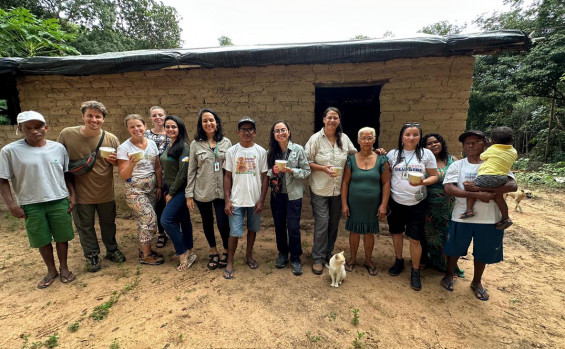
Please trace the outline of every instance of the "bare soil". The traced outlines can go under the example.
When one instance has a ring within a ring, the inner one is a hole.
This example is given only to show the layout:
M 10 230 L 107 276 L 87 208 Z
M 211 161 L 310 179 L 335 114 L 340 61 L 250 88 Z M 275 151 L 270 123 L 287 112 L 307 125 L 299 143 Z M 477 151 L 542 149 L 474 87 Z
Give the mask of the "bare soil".
M 379 348 L 565 348 L 565 273 L 562 268 L 565 257 L 565 240 L 563 234 L 565 223 L 565 192 L 534 192 L 534 197 L 523 202 L 524 213 L 512 213 L 515 224 L 506 231 L 504 250 L 505 262 L 487 267 L 483 282 L 491 297 L 488 302 L 477 301 L 469 287 L 472 271 L 472 251 L 459 264 L 466 272 L 466 279 L 457 279 L 454 292 L 446 292 L 439 284 L 442 274 L 432 270 L 423 270 L 423 289 L 419 292 L 410 290 L 407 270 L 397 277 L 388 276 L 387 270 L 393 262 L 392 245 L 385 226 L 376 240 L 374 255 L 380 274 L 372 278 L 362 266 L 363 256 L 361 246 L 358 265 L 339 288 L 330 287 L 329 275 L 316 276 L 310 270 L 311 226 L 306 226 L 303 232 L 305 274 L 296 278 L 288 267 L 281 270 L 275 268 L 276 249 L 273 227 L 262 227 L 254 251 L 261 268 L 252 271 L 243 262 L 245 239 L 241 241 L 236 256 L 235 279 L 225 281 L 220 270 L 210 271 L 206 267 L 208 248 L 199 223 L 194 223 L 198 260 L 188 272 L 176 272 L 171 242 L 162 251 L 167 258 L 164 265 L 154 267 L 138 265 L 135 222 L 127 219 L 118 220 L 118 241 L 129 260 L 120 266 L 104 259 L 100 273 L 86 273 L 78 236 L 70 244 L 69 265 L 78 278 L 69 285 L 58 281 L 45 290 L 36 289 L 36 284 L 46 272 L 38 251 L 29 247 L 22 221 L 10 217 L 6 210 L 0 213 L 0 234 L 2 250 L 0 259 L 0 348 L 36 347 L 50 338 L 62 348 L 148 348 L 283 347 L 332 348 L 357 347 Z M 348 257 L 348 235 L 342 226 L 335 251 L 345 250 Z M 358 310 L 358 324 L 354 325 L 354 310 Z M 106 304 L 107 313 L 94 309 Z M 406 242 L 404 255 L 409 256 Z

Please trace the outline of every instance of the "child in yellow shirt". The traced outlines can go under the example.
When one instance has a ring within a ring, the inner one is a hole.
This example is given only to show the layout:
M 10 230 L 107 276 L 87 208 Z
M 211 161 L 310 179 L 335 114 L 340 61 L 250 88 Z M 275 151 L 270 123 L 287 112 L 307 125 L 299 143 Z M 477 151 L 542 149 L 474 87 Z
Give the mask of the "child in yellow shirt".
M 491 133 L 491 140 L 493 144 L 479 156 L 483 162 L 479 167 L 477 176 L 473 182 L 477 186 L 483 188 L 492 188 L 501 186 L 506 184 L 509 171 L 517 157 L 517 152 L 512 145 L 513 141 L 513 132 L 511 128 L 504 126 L 494 129 Z M 504 230 L 513 224 L 512 220 L 509 218 L 508 207 L 502 194 L 495 193 L 494 200 L 497 204 L 500 210 L 502 216 L 501 221 L 495 224 L 497 229 Z M 462 219 L 473 217 L 474 213 L 473 209 L 476 199 L 468 198 L 466 211 L 459 217 Z

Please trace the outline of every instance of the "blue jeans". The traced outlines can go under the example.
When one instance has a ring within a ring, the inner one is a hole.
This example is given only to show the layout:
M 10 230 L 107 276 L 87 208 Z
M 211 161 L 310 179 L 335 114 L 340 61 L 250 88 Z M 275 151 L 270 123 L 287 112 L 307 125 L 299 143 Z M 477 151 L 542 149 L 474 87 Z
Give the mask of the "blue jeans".
M 288 200 L 288 194 L 280 193 L 276 195 L 271 194 L 270 203 L 275 229 L 277 248 L 279 253 L 286 256 L 290 253 L 290 258 L 291 262 L 300 262 L 300 257 L 302 254 L 300 228 L 300 224 L 302 203 L 302 199 L 292 200 Z
M 176 255 L 180 255 L 193 248 L 193 231 L 189 212 L 184 194 L 184 190 L 179 190 L 166 205 L 161 216 L 161 223 L 174 246 Z

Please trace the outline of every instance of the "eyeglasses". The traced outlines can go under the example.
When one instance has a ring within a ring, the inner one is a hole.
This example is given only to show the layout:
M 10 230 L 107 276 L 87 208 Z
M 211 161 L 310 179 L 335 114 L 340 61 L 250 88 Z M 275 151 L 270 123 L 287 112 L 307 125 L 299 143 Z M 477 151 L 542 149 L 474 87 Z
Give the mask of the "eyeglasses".
M 279 129 L 274 130 L 273 134 L 274 133 L 277 134 L 287 133 L 288 131 L 288 129 L 284 128 Z
M 245 134 L 245 133 L 250 134 L 254 132 L 256 130 L 253 128 L 240 128 L 239 131 Z
M 364 142 L 370 141 L 374 141 L 375 139 L 375 137 L 362 137 L 364 138 L 359 138 L 359 141 Z

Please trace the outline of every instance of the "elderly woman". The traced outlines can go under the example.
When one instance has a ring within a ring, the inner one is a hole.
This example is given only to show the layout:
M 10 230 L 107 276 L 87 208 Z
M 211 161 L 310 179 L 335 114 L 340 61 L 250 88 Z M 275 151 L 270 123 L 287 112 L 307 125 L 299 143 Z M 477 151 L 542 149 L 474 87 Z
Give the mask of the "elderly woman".
M 150 117 L 153 127 L 145 131 L 145 137 L 155 142 L 159 150 L 159 156 L 161 156 L 171 141 L 166 135 L 164 124 L 166 114 L 163 108 L 159 106 L 152 106 L 149 110 Z M 157 240 L 156 247 L 161 248 L 165 246 L 167 240 L 167 236 L 160 222 L 162 213 L 165 206 L 165 199 L 163 195 L 155 202 L 155 209 L 157 216 L 157 221 L 159 234 Z
M 455 198 L 444 193 L 443 181 L 446 173 L 449 167 L 457 158 L 448 153 L 448 148 L 444 139 L 440 134 L 432 133 L 424 136 L 421 141 L 422 146 L 430 150 L 435 157 L 439 176 L 438 182 L 427 187 L 428 193 L 426 200 L 426 216 L 424 229 L 425 235 L 425 242 L 423 241 L 423 254 L 422 259 L 434 269 L 445 273 L 447 266 L 447 259 L 443 252 L 443 246 L 446 241 L 453 207 Z M 463 271 L 456 267 L 455 272 L 459 277 L 463 277 Z
M 418 123 L 406 123 L 401 128 L 398 140 L 398 148 L 391 150 L 388 154 L 389 163 L 392 172 L 391 181 L 391 199 L 389 205 L 391 213 L 388 217 L 389 229 L 392 236 L 395 255 L 395 263 L 389 270 L 389 275 L 398 276 L 404 268 L 404 261 L 402 257 L 403 245 L 403 233 L 405 232 L 410 243 L 411 268 L 411 288 L 417 291 L 421 290 L 420 269 L 420 261 L 422 253 L 421 241 L 424 234 L 426 186 L 436 183 L 438 179 L 437 164 L 434 156 L 430 150 L 423 147 L 420 142 L 422 134 L 422 126 Z M 418 181 L 408 179 L 411 177 L 419 179 Z
M 159 161 L 159 152 L 155 142 L 144 137 L 146 126 L 143 117 L 137 114 L 130 114 L 125 119 L 125 125 L 131 137 L 119 146 L 117 150 L 119 176 L 125 181 L 124 185 L 126 202 L 133 212 L 138 225 L 138 239 L 140 244 L 139 257 L 140 264 L 157 265 L 164 263 L 163 257 L 151 250 L 151 242 L 157 229 L 157 220 L 153 205 L 156 198 L 161 196 L 162 173 Z
M 379 272 L 372 262 L 372 253 L 374 245 L 374 236 L 379 230 L 379 220 L 385 219 L 390 195 L 390 181 L 391 175 L 387 157 L 373 152 L 373 148 L 376 138 L 376 130 L 367 126 L 358 131 L 358 142 L 360 146 L 360 152 L 348 156 L 341 189 L 342 213 L 346 220 L 346 228 L 350 233 L 349 237 L 350 251 L 350 259 L 346 264 L 346 269 L 351 272 L 355 265 L 361 235 L 363 235 L 365 258 L 365 266 L 370 276 L 376 276 Z
M 223 133 L 221 120 L 214 110 L 207 108 L 202 108 L 199 113 L 194 140 L 191 144 L 190 151 L 190 161 L 188 166 L 187 183 L 185 194 L 187 207 L 194 211 L 194 202 L 198 208 L 201 216 L 204 233 L 210 249 L 209 260 L 207 266 L 210 270 L 227 267 L 229 230 L 228 217 L 224 211 L 225 205 L 223 186 L 223 167 L 227 149 L 231 147 L 232 143 Z M 216 238 L 214 232 L 214 211 L 216 218 L 216 224 L 220 234 L 223 250 L 221 259 L 216 243 Z
M 268 175 L 270 179 L 271 193 L 270 205 L 274 221 L 278 255 L 275 267 L 281 269 L 289 263 L 289 254 L 293 274 L 297 276 L 303 273 L 300 257 L 302 253 L 300 230 L 300 222 L 302 205 L 303 189 L 302 180 L 310 175 L 311 170 L 304 149 L 299 145 L 291 142 L 291 129 L 285 121 L 279 120 L 274 123 L 271 129 L 269 147 L 267 155 L 267 162 L 270 169 Z M 277 161 L 284 163 L 279 170 Z
M 310 178 L 311 202 L 314 218 L 314 238 L 312 250 L 313 265 L 312 272 L 317 275 L 322 275 L 324 264 L 329 261 L 336 241 L 341 210 L 341 186 L 343 169 L 348 155 L 358 152 L 347 135 L 343 133 L 341 125 L 341 113 L 336 107 L 328 107 L 323 114 L 324 127 L 310 138 L 305 147 L 312 172 Z

